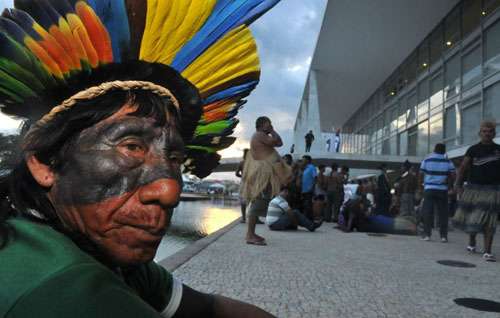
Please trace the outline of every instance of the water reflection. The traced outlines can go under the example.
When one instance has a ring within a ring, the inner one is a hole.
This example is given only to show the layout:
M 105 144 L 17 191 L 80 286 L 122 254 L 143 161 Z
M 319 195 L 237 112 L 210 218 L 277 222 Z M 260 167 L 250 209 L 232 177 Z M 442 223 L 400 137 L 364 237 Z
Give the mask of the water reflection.
M 170 228 L 167 234 L 163 239 L 156 254 L 155 261 L 159 261 L 178 251 L 198 239 L 216 231 L 235 220 L 240 216 L 238 201 L 226 200 L 209 200 L 205 201 L 186 201 L 180 202 L 179 206 L 175 209 Z

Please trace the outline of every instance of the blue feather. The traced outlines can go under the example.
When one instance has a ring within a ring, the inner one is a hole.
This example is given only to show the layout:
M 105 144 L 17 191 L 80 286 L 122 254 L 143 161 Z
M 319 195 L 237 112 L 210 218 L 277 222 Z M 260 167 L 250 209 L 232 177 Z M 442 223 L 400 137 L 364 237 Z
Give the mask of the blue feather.
M 128 52 L 130 44 L 130 33 L 128 17 L 124 0 L 87 0 L 88 4 L 92 7 L 103 23 L 110 34 L 113 51 L 114 62 L 120 62 L 124 54 Z
M 245 93 L 249 94 L 248 93 L 255 88 L 258 83 L 258 81 L 253 81 L 240 85 L 231 87 L 216 93 L 212 95 L 207 97 L 204 101 L 204 104 L 207 104 L 224 99 L 238 95 L 244 95 Z
M 250 13 L 260 15 L 264 13 L 263 11 L 272 7 L 272 2 L 268 3 L 269 0 L 222 0 L 217 3 L 211 15 L 203 26 L 198 32 L 177 54 L 171 66 L 181 72 L 209 47 L 231 30 L 241 25 L 243 22 L 252 20 Z
M 261 16 L 266 12 L 276 5 L 280 0 L 263 0 L 265 1 L 261 3 L 248 12 L 248 14 L 238 21 L 237 24 L 238 25 L 244 24 L 249 25 L 259 18 Z

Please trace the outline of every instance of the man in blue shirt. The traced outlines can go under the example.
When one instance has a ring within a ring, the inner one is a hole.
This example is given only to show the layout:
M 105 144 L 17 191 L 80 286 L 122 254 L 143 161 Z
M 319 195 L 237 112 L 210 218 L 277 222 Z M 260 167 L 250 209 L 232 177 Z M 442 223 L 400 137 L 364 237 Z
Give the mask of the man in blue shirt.
M 422 175 L 423 177 L 424 191 L 422 211 L 424 218 L 424 236 L 421 240 L 430 241 L 432 224 L 434 219 L 434 209 L 437 210 L 440 227 L 440 232 L 441 240 L 444 244 L 448 241 L 447 237 L 448 227 L 448 189 L 452 184 L 455 172 L 455 168 L 452 162 L 446 157 L 446 146 L 441 143 L 435 144 L 434 152 L 422 161 L 420 169 L 421 173 L 420 178 L 420 184 L 422 184 Z
M 303 214 L 312 220 L 313 219 L 312 204 L 312 198 L 313 200 L 315 181 L 316 183 L 317 172 L 316 168 L 312 163 L 312 158 L 308 155 L 304 155 L 302 158 L 303 165 L 302 182 L 301 186 L 302 192 Z

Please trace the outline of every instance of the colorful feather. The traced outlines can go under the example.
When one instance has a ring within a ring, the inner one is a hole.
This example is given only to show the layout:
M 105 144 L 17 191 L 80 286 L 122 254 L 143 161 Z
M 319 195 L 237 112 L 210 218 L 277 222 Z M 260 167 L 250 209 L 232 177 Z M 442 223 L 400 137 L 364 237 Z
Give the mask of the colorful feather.
M 126 57 L 130 44 L 130 34 L 128 18 L 124 0 L 91 0 L 87 2 L 94 9 L 95 13 L 101 20 L 108 32 L 111 38 L 114 62 L 121 62 L 122 57 Z
M 25 33 L 23 29 L 14 22 L 0 16 L 0 30 L 14 39 L 16 42 L 24 44 L 44 65 L 53 75 L 60 79 L 64 78 L 64 73 L 67 73 L 69 70 L 67 65 L 60 56 L 57 55 L 57 48 L 53 48 L 52 55 L 34 39 Z M 60 69 L 62 65 L 65 69 Z M 56 59 L 52 59 L 54 55 Z
M 239 121 L 235 117 L 245 102 L 244 98 L 256 87 L 260 76 L 260 68 L 256 44 L 248 26 L 265 12 L 272 8 L 280 0 L 14 0 L 16 9 L 5 10 L 0 19 L 0 101 L 6 106 L 1 110 L 7 113 L 34 116 L 29 110 L 14 110 L 18 103 L 52 94 L 55 98 L 66 98 L 62 94 L 74 93 L 73 86 L 87 87 L 85 81 L 94 85 L 110 80 L 106 74 L 107 66 L 116 71 L 119 78 L 135 78 L 134 68 L 125 69 L 130 60 L 140 60 L 150 63 L 152 73 L 142 74 L 156 84 L 167 83 L 172 92 L 193 92 L 197 97 L 195 102 L 182 101 L 187 109 L 194 109 L 183 116 L 184 138 L 192 141 L 186 146 L 187 158 L 184 169 L 201 177 L 206 176 L 217 164 L 220 159 L 217 151 L 230 146 L 235 140 L 231 135 Z M 194 88 L 177 87 L 181 84 L 160 77 L 165 73 L 175 78 L 180 75 L 172 69 L 179 71 L 181 75 L 196 87 L 202 99 L 203 114 L 199 118 L 200 104 Z M 168 65 L 173 68 L 168 72 L 158 64 Z M 54 95 L 59 89 L 62 96 Z
M 250 12 L 255 9 L 261 4 L 269 1 L 263 0 L 219 0 L 211 15 L 203 26 L 193 38 L 187 43 L 183 47 L 176 56 L 171 66 L 182 72 L 195 59 L 200 55 L 209 47 L 231 30 L 240 26 L 244 21 L 251 21 Z M 253 12 L 261 14 L 258 10 Z M 247 19 L 243 20 L 244 16 Z
M 170 64 L 176 54 L 188 40 L 192 38 L 203 25 L 211 13 L 216 1 L 214 0 L 195 0 L 173 1 L 166 1 L 148 0 L 148 12 L 145 31 L 142 40 L 140 58 L 147 61 L 154 62 L 160 62 L 164 64 Z

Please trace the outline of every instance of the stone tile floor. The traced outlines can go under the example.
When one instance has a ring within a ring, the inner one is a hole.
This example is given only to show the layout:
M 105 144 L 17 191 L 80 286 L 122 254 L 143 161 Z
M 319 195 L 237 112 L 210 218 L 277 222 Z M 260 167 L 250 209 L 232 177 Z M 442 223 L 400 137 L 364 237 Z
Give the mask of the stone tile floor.
M 424 242 L 413 236 L 390 235 L 383 237 L 369 236 L 365 233 L 344 233 L 332 228 L 332 223 L 325 223 L 314 234 L 306 231 L 288 232 L 270 232 L 265 225 L 258 225 L 257 233 L 267 238 L 268 247 L 246 245 L 243 239 L 246 228 L 244 224 L 238 225 L 175 271 L 174 275 L 192 287 L 207 292 L 218 293 L 255 304 L 280 317 L 384 317 L 388 318 L 399 317 L 468 317 L 500 317 L 499 313 L 482 312 L 458 306 L 452 300 L 456 298 L 469 297 L 500 301 L 500 262 L 490 263 L 483 261 L 480 254 L 470 255 L 465 252 L 466 235 L 456 230 L 449 234 L 450 243 L 445 244 L 438 241 Z M 475 264 L 476 268 L 457 268 L 437 264 L 437 260 L 455 260 Z M 500 257 L 500 237 L 494 245 L 494 253 Z M 482 236 L 478 236 L 478 243 L 482 241 Z

